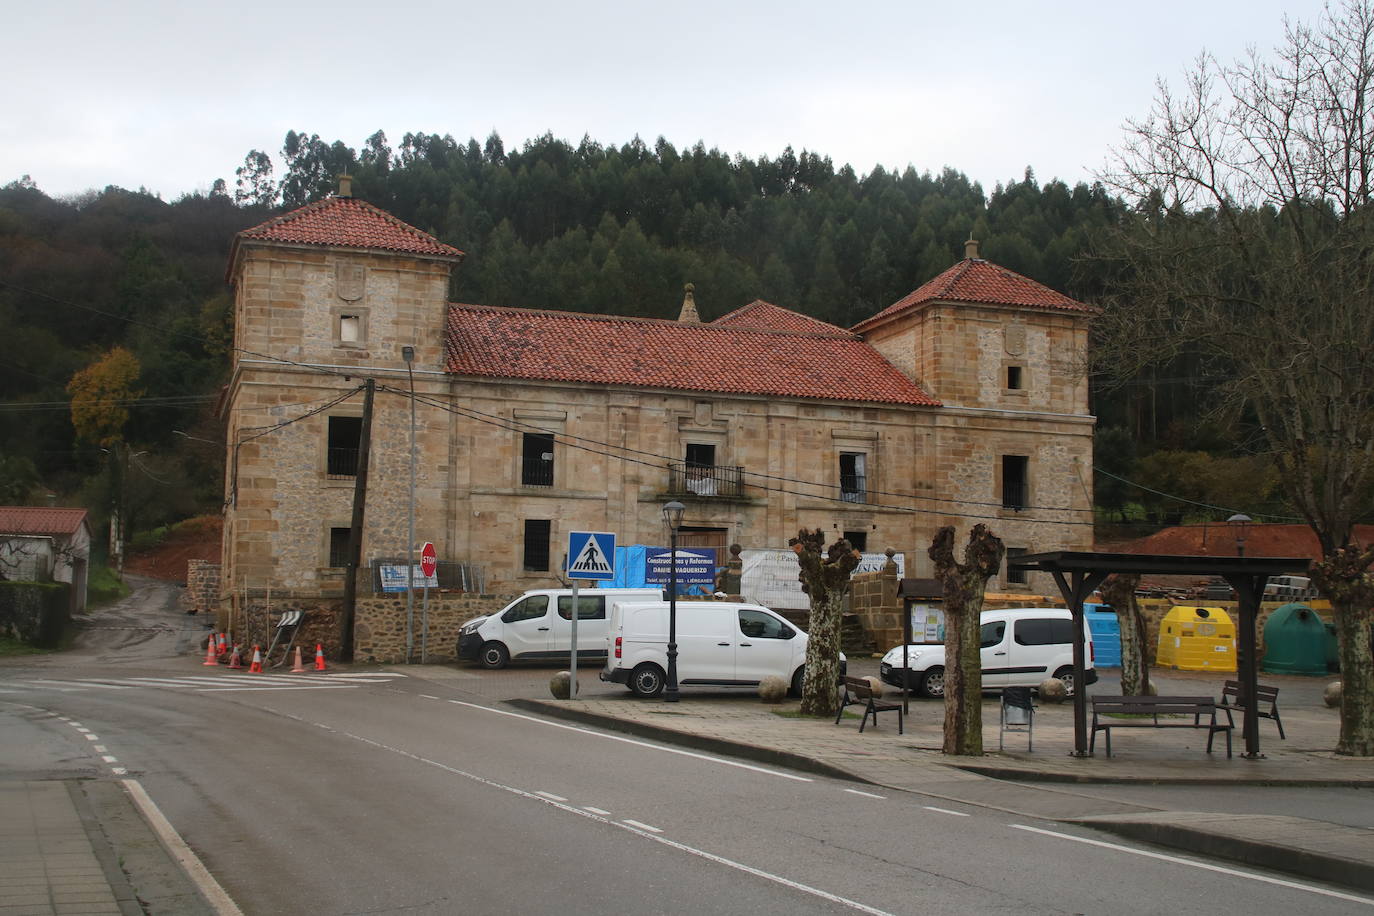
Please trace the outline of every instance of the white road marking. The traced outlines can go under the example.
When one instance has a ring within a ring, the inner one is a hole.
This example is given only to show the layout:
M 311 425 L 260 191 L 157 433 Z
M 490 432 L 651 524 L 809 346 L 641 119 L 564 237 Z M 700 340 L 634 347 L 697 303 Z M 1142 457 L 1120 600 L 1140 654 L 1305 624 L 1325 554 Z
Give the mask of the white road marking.
M 661 834 L 663 831 L 659 828 L 630 819 L 624 819 L 621 823 L 643 830 L 649 831 L 654 834 Z
M 197 885 L 205 898 L 219 916 L 242 916 L 242 912 L 171 825 L 137 780 L 123 780 L 122 783 L 148 822 L 165 846 Z M 117 770 L 118 775 L 124 774 Z
M 89 729 L 82 726 L 74 726 L 76 730 L 81 733 L 89 733 L 90 731 Z
M 966 817 L 972 816 L 970 814 L 934 806 L 922 806 L 927 810 L 950 815 Z
M 567 812 L 634 833 L 641 837 L 698 857 L 873 916 L 893 916 L 886 912 L 838 895 L 677 842 L 624 822 L 612 821 L 586 810 L 542 797 L 532 792 L 516 788 L 362 736 L 335 729 L 322 723 L 309 723 L 316 727 L 356 740 L 371 746 L 517 796 L 541 802 Z
M 436 696 L 420 694 L 419 697 L 432 700 L 436 700 L 440 699 Z
M 593 806 L 583 806 L 583 810 L 584 810 L 603 817 L 609 817 L 610 812 Z
M 221 692 L 244 691 L 275 690 L 286 691 L 355 689 L 357 685 L 344 684 L 334 685 L 275 685 L 210 688 L 197 688 L 195 692 Z
M 846 788 L 842 791 L 849 793 L 874 799 L 885 800 L 887 797 L 879 795 L 850 788 Z
M 557 802 L 565 802 L 569 800 L 567 798 L 550 793 L 541 791 L 537 791 L 535 794 L 541 797 Z
M 102 756 L 102 761 L 108 764 L 118 763 L 117 757 L 107 754 Z
M 133 687 L 87 681 L 69 681 L 53 679 L 36 679 L 30 683 L 36 684 L 49 685 L 67 688 L 83 689 L 88 688 L 116 690 L 122 690 L 133 689 Z
M 1323 895 L 1374 907 L 1374 898 L 1349 894 L 1321 887 L 1212 864 L 1184 857 L 1164 854 L 1113 843 L 1047 830 L 1026 825 L 1010 824 L 1013 828 L 1043 835 L 1141 856 L 1167 862 L 1258 881 L 1287 888 Z
M 107 753 L 106 747 L 102 745 L 96 745 L 92 748 L 95 752 L 105 754 L 103 753 Z
M 91 734 L 86 734 L 84 737 L 89 741 L 98 741 L 100 740 L 97 735 Z
M 127 775 L 128 771 L 125 767 L 112 767 L 111 770 L 114 775 L 123 776 Z
M 448 700 L 454 704 L 548 726 L 573 731 L 591 736 L 660 751 L 731 766 L 791 780 L 812 783 L 813 779 L 710 755 L 654 744 L 647 742 L 615 735 L 606 734 L 575 726 L 540 719 L 536 717 L 456 700 Z

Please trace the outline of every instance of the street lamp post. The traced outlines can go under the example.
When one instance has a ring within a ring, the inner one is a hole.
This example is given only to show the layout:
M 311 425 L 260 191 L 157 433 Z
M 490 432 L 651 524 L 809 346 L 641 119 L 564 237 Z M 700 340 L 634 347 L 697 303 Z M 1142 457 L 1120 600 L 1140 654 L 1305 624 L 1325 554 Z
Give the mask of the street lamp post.
M 677 590 L 676 565 L 677 536 L 685 508 L 683 504 L 674 500 L 664 505 L 662 509 L 663 516 L 670 533 L 669 623 L 669 629 L 667 651 L 667 681 L 665 689 L 665 702 L 677 702 L 679 698 L 677 671 L 676 612 L 676 594 Z
M 402 346 L 402 357 L 407 367 L 410 391 L 410 439 L 409 472 L 408 531 L 407 576 L 406 605 L 407 612 L 406 647 L 406 662 L 413 662 L 414 624 L 413 585 L 415 530 L 415 487 L 416 483 L 415 426 L 415 403 L 413 374 L 414 348 L 410 346 Z
M 1252 521 L 1250 517 L 1241 513 L 1237 513 L 1228 518 L 1227 523 L 1231 528 L 1235 538 L 1237 556 L 1243 557 L 1246 538 L 1248 533 L 1248 529 Z

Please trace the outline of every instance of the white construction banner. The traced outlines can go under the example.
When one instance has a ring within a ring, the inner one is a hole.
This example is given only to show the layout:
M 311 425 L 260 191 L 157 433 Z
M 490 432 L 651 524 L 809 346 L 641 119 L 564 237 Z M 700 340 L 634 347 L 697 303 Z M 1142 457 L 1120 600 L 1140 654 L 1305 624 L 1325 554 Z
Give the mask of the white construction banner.
M 742 568 L 741 593 L 745 600 L 771 608 L 804 609 L 809 608 L 809 600 L 802 589 L 799 577 L 800 570 L 796 554 L 790 549 L 746 549 L 741 551 Z M 886 553 L 865 553 L 854 573 L 882 571 L 887 561 Z M 893 558 L 897 566 L 898 579 L 904 577 L 904 554 L 896 553 Z

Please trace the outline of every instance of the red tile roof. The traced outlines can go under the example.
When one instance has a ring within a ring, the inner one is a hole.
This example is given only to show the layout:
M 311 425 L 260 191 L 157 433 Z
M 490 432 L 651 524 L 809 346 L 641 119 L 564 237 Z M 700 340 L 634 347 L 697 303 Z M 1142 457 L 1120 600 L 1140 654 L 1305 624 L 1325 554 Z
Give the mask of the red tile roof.
M 231 273 L 242 241 L 270 241 L 296 244 L 370 249 L 441 258 L 463 258 L 463 252 L 406 223 L 370 204 L 354 198 L 331 197 L 297 209 L 240 232 L 235 237 L 230 259 Z
M 87 519 L 87 510 L 78 508 L 23 507 L 13 506 L 0 506 L 0 535 L 46 536 L 75 534 Z
M 1119 552 L 1170 555 L 1218 556 L 1236 557 L 1236 544 L 1234 532 L 1224 521 L 1212 524 L 1179 526 L 1164 529 L 1146 537 L 1110 548 Z M 1309 557 L 1317 560 L 1321 554 L 1319 543 L 1311 528 L 1304 524 L 1253 524 L 1248 527 L 1244 555 L 1256 557 Z M 1374 525 L 1355 525 L 1353 536 L 1357 542 L 1366 545 L 1374 543 Z
M 1067 311 L 1088 314 L 1098 314 L 1098 308 L 1074 300 L 1035 281 L 983 259 L 967 258 L 954 265 L 894 304 L 873 316 L 853 326 L 852 331 L 861 332 L 886 321 L 897 315 L 930 302 L 949 301 Z
M 709 323 L 718 326 L 832 335 L 854 337 L 852 333 L 842 328 L 761 300 L 756 300 Z
M 812 334 L 564 312 L 450 304 L 448 317 L 447 370 L 453 374 L 503 378 L 519 378 L 723 393 L 928 406 L 940 404 L 867 345 L 851 335 Z

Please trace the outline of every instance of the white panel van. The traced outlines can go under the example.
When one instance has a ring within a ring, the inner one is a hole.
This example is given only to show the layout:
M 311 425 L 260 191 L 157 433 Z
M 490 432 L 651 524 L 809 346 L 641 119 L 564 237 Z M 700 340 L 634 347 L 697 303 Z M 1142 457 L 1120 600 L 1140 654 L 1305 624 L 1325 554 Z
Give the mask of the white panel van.
M 736 687 L 756 687 L 764 677 L 775 675 L 791 682 L 794 695 L 800 693 L 807 648 L 807 634 L 768 608 L 742 602 L 677 602 L 676 632 L 678 647 L 677 670 L 679 684 Z M 638 696 L 657 696 L 666 684 L 669 605 L 668 601 L 640 602 L 616 598 L 612 603 L 606 630 L 606 664 L 599 676 L 602 681 L 624 684 Z
M 980 653 L 983 689 L 995 689 L 1008 686 L 1038 686 L 1046 678 L 1052 676 L 1064 680 L 1070 694 L 1074 691 L 1073 674 L 1072 615 L 1067 609 L 1047 608 L 1009 608 L 983 611 L 980 618 Z M 945 651 L 943 644 L 908 645 L 906 652 L 910 670 L 909 681 L 912 688 L 930 697 L 944 697 Z M 897 646 L 885 654 L 880 664 L 880 679 L 898 688 L 904 684 L 903 647 Z M 1084 627 L 1085 679 L 1089 685 L 1096 682 L 1093 645 L 1085 614 Z
M 570 660 L 572 589 L 542 589 L 529 591 L 496 613 L 475 618 L 465 623 L 459 633 L 457 652 L 459 659 L 478 661 L 486 668 L 497 669 L 505 667 L 512 660 L 553 662 Z M 578 659 L 602 660 L 605 656 L 607 602 L 614 599 L 655 600 L 664 597 L 660 588 L 579 588 L 578 639 Z

